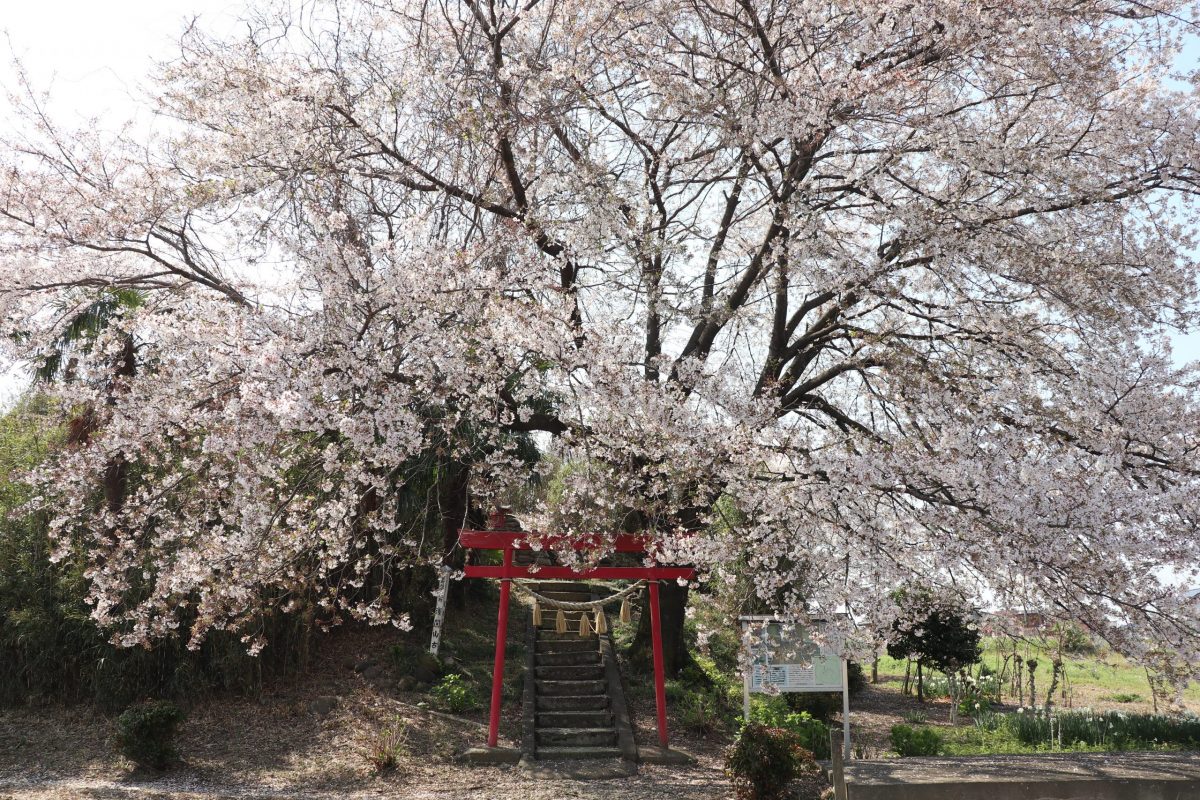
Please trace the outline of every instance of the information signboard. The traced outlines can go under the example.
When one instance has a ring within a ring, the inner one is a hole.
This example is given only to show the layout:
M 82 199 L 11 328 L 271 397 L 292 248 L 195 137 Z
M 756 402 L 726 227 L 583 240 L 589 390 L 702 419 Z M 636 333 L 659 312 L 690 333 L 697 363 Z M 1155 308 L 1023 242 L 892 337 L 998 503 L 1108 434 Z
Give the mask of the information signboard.
M 747 653 L 747 667 L 744 674 L 744 716 L 748 722 L 750 714 L 750 694 L 757 693 L 841 692 L 843 696 L 843 737 L 845 757 L 849 759 L 849 715 L 847 663 L 831 643 L 819 644 L 812 640 L 813 628 L 767 616 L 741 616 L 739 620 L 742 630 L 743 644 Z

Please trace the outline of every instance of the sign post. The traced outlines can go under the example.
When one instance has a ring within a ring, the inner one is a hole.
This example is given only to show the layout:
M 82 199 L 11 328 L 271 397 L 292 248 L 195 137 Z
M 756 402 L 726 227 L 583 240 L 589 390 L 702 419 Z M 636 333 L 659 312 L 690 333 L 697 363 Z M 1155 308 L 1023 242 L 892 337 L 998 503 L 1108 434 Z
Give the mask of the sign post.
M 799 692 L 841 692 L 843 703 L 843 754 L 846 761 L 850 756 L 850 738 L 848 672 L 848 662 L 832 649 L 812 642 L 798 625 L 785 627 L 784 621 L 768 616 L 741 616 L 739 620 L 749 661 L 743 680 L 743 714 L 746 721 L 750 719 L 750 697 L 752 693 Z

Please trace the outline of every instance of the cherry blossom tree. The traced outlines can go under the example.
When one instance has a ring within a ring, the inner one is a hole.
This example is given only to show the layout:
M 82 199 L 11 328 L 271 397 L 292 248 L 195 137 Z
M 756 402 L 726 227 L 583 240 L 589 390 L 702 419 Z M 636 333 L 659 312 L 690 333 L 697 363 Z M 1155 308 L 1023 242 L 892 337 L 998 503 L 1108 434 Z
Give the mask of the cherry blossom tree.
M 106 292 L 136 290 L 144 301 L 113 319 L 59 393 L 103 416 L 86 445 L 64 450 L 32 476 L 60 547 L 89 554 L 94 616 L 132 645 L 185 628 L 194 644 L 211 628 L 234 627 L 256 648 L 255 614 L 318 590 L 323 609 L 404 624 L 404 610 L 355 590 L 375 568 L 404 568 L 421 549 L 395 502 L 419 454 L 436 450 L 471 468 L 471 490 L 486 498 L 526 479 L 532 467 L 517 452 L 525 433 L 571 458 L 558 517 L 650 532 L 665 558 L 699 565 L 707 581 L 733 580 L 732 563 L 749 570 L 756 593 L 790 615 L 846 610 L 866 629 L 886 629 L 898 614 L 888 592 L 912 580 L 967 603 L 1036 606 L 1081 622 L 1135 658 L 1152 652 L 1200 665 L 1200 613 L 1165 581 L 1195 576 L 1200 560 L 1196 370 L 1173 362 L 1167 337 L 1194 324 L 1199 135 L 1195 73 L 1166 81 L 1196 7 L 1183 3 L 914 0 L 841 4 L 749 0 L 348 0 L 277 6 L 247 19 L 242 36 L 220 39 L 191 26 L 156 82 L 157 130 L 66 130 L 29 83 L 13 88 L 10 113 L 23 122 L 0 155 L 0 302 L 13 356 L 38 362 L 72 314 Z M 117 509 L 95 501 L 106 463 L 134 464 L 139 477 Z M 664 593 L 677 655 L 686 587 Z M 114 377 L 117 348 L 136 341 L 139 369 Z M 719 508 L 737 508 L 737 524 L 713 525 Z

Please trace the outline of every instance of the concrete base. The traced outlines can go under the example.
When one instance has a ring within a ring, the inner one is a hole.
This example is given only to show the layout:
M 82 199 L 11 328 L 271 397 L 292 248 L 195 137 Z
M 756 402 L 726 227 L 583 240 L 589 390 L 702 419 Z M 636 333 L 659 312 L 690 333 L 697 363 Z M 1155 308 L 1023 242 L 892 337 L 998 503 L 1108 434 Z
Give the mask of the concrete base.
M 846 787 L 849 800 L 1180 800 L 1200 797 L 1200 755 L 1159 751 L 1155 753 L 1099 753 L 987 756 L 947 758 L 911 758 L 850 762 L 845 769 Z
M 457 760 L 464 763 L 475 765 L 517 764 L 521 759 L 523 753 L 519 748 L 499 747 L 492 748 L 480 746 L 469 748 L 458 755 Z
M 527 771 L 532 778 L 553 780 L 566 778 L 576 780 L 607 780 L 632 776 L 637 774 L 637 765 L 619 758 L 592 760 L 541 760 L 524 757 L 520 763 L 521 769 Z
M 696 758 L 683 750 L 672 748 L 668 749 L 657 746 L 638 745 L 638 755 L 640 763 L 667 765 L 688 765 L 696 763 Z

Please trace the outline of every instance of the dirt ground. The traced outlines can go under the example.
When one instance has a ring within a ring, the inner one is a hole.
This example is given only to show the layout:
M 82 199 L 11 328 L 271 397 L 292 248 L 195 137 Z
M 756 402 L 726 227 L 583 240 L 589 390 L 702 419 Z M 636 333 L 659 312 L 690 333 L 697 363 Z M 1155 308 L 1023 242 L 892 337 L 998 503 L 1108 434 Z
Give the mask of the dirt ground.
M 0 800 L 62 800 L 66 798 L 314 798 L 494 798 L 498 800 L 580 798 L 703 800 L 732 796 L 721 767 L 723 742 L 694 739 L 679 731 L 672 742 L 696 754 L 697 764 L 687 767 L 643 766 L 637 776 L 593 782 L 532 776 L 517 766 L 473 767 L 457 763 L 455 754 L 486 739 L 485 711 L 454 717 L 416 707 L 426 696 L 399 691 L 389 668 L 356 673 L 354 664 L 383 650 L 374 631 L 340 636 L 336 647 L 326 648 L 307 676 L 262 694 L 260 698 L 211 698 L 190 708 L 177 740 L 183 763 L 163 775 L 140 771 L 118 754 L 114 739 L 114 719 L 87 707 L 0 709 Z M 384 730 L 399 726 L 404 730 L 403 754 L 396 769 L 376 775 L 366 754 Z M 507 708 L 502 733 L 512 745 L 520 727 L 516 712 Z M 323 717 L 309 708 L 317 697 L 337 697 L 336 707 Z

